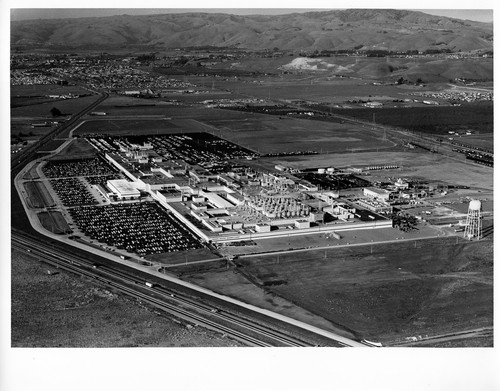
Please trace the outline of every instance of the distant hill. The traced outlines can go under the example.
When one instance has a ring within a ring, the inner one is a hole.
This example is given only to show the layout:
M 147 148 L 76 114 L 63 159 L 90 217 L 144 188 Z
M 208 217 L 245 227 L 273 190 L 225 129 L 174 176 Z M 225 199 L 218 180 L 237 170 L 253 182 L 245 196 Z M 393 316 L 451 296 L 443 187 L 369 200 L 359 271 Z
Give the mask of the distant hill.
M 430 15 L 420 12 L 400 10 L 379 10 L 352 9 L 321 12 L 295 13 L 284 15 L 256 15 L 244 16 L 208 13 L 193 13 L 138 16 L 121 16 L 67 19 L 42 19 L 11 22 L 11 45 L 46 47 L 93 47 L 97 48 L 128 47 L 172 48 L 209 46 L 254 49 L 313 50 L 342 50 L 347 49 L 404 51 L 409 50 L 447 49 L 454 51 L 489 50 L 493 48 L 493 24 L 462 20 Z

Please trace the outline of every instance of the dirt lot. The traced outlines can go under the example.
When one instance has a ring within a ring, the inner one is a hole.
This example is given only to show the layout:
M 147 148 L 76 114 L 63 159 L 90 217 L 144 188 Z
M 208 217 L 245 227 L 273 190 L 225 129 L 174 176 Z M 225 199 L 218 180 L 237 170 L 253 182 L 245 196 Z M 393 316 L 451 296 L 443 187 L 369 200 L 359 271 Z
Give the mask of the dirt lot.
M 55 269 L 16 251 L 12 252 L 12 328 L 11 343 L 13 347 L 195 347 L 221 347 L 240 346 L 240 344 L 205 329 L 197 328 L 188 329 L 184 325 L 165 316 L 157 316 L 152 309 L 121 295 L 116 294 L 89 281 L 64 272 L 48 275 L 46 270 L 57 271 Z

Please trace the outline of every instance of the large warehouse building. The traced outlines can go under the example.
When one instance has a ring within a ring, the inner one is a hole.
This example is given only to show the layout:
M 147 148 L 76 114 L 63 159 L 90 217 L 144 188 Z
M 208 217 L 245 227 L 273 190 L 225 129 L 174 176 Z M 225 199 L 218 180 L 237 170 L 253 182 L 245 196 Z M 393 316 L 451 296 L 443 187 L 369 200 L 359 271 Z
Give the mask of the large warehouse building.
M 107 180 L 107 186 L 119 200 L 127 200 L 136 199 L 140 197 L 140 192 L 133 184 L 133 183 L 123 179 L 119 179 L 115 180 Z

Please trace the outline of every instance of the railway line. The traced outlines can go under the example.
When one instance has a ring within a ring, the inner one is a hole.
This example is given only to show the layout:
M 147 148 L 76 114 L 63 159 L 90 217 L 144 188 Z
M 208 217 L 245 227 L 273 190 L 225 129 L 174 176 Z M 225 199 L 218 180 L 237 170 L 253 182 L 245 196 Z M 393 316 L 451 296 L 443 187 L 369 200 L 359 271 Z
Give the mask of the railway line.
M 19 234 L 13 233 L 12 238 L 13 248 L 27 252 L 53 267 L 96 280 L 96 282 L 104 285 L 150 305 L 185 321 L 197 325 L 225 334 L 247 345 L 264 347 L 273 346 L 311 346 L 311 344 L 279 331 L 232 313 L 224 309 L 220 309 L 198 301 L 176 290 L 157 285 L 147 286 L 145 280 L 122 271 L 116 270 L 104 265 L 98 265 L 91 261 L 75 255 L 70 255 L 48 244 L 34 243 L 31 239 Z

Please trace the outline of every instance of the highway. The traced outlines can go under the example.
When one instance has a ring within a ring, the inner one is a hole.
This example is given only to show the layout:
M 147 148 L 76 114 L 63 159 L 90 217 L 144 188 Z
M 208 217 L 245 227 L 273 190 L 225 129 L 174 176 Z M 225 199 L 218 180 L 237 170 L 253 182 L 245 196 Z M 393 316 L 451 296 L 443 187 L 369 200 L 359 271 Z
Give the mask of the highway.
M 16 169 L 20 168 L 33 159 L 33 155 L 44 145 L 67 129 L 77 124 L 81 117 L 88 113 L 109 97 L 109 93 L 102 93 L 100 97 L 94 102 L 76 114 L 71 116 L 69 120 L 60 125 L 39 139 L 38 141 L 27 147 L 20 152 L 16 154 L 15 153 L 11 159 L 11 172 L 16 174 Z
M 92 279 L 100 284 L 153 306 L 163 311 L 192 324 L 201 326 L 227 335 L 249 346 L 294 346 L 314 346 L 309 343 L 268 324 L 260 318 L 258 322 L 248 317 L 242 316 L 240 311 L 232 311 L 224 305 L 215 306 L 211 303 L 200 301 L 172 284 L 167 285 L 152 284 L 144 277 L 122 271 L 69 252 L 55 246 L 51 243 L 34 241 L 32 237 L 18 232 L 12 232 L 12 245 L 14 249 L 27 253 L 54 267 Z M 348 346 L 339 342 L 333 346 Z

